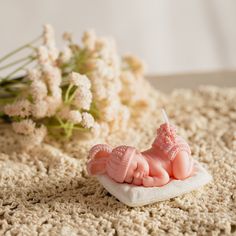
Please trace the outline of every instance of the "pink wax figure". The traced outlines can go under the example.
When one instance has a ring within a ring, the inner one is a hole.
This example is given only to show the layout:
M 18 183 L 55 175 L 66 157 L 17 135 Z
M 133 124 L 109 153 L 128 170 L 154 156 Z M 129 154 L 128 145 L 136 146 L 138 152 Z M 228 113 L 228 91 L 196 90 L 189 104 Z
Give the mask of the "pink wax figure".
M 87 165 L 87 170 L 90 175 L 97 175 L 106 174 L 115 181 L 121 183 L 127 183 L 137 185 L 142 185 L 146 187 L 158 187 L 167 184 L 170 180 L 170 178 L 182 180 L 189 177 L 193 170 L 193 161 L 190 155 L 191 155 L 190 149 L 185 140 L 181 137 L 176 135 L 176 127 L 169 123 L 168 119 L 164 110 L 162 110 L 165 123 L 161 125 L 157 131 L 157 135 L 150 149 L 140 152 L 132 146 L 119 146 L 113 149 L 112 147 L 106 144 L 100 144 L 96 145 L 90 150 L 89 155 L 90 160 Z

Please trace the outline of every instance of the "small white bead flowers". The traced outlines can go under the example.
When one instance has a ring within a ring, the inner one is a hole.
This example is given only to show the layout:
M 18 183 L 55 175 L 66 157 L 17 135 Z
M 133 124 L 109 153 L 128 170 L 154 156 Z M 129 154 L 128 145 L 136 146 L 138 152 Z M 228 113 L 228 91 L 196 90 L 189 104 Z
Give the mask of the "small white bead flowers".
M 54 31 L 51 25 L 45 25 L 44 30 L 41 36 L 35 40 L 23 46 L 0 59 L 0 70 L 7 68 L 13 65 L 20 66 L 11 73 L 0 80 L 0 96 L 4 103 L 3 113 L 0 117 L 4 119 L 8 116 L 12 122 L 13 128 L 15 132 L 21 135 L 26 136 L 34 135 L 38 133 L 46 135 L 47 131 L 56 131 L 69 138 L 75 131 L 90 131 L 99 135 L 100 126 L 106 124 L 109 129 L 125 128 L 128 121 L 131 115 L 131 111 L 137 104 L 148 105 L 148 99 L 140 93 L 144 81 L 143 78 L 144 68 L 143 63 L 138 59 L 131 55 L 120 57 L 117 53 L 115 43 L 112 39 L 97 37 L 94 31 L 86 31 L 82 37 L 82 46 L 73 41 L 71 34 L 67 33 L 62 34 L 65 41 L 64 49 L 60 51 L 56 46 L 54 35 Z M 10 59 L 15 54 L 25 49 L 32 50 L 31 54 L 19 60 L 6 64 L 6 60 Z M 27 74 L 19 78 L 15 78 L 15 73 L 22 70 L 26 70 Z M 34 62 L 33 69 L 27 66 Z

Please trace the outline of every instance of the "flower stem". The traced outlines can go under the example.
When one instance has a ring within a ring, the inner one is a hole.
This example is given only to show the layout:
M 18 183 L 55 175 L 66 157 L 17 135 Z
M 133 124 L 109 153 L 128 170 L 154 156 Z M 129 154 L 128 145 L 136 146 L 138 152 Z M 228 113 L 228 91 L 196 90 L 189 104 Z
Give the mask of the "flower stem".
M 71 137 L 74 125 L 73 123 L 68 123 L 66 128 L 65 131 L 67 140 L 68 139 Z
M 73 86 L 71 83 L 67 89 L 66 93 L 65 94 L 65 103 L 67 104 L 69 96 L 69 94 Z
M 61 129 L 63 128 L 59 125 L 60 126 L 56 125 L 45 125 L 49 128 Z
M 11 77 L 17 73 L 19 71 L 23 69 L 28 65 L 35 59 L 33 58 L 32 58 L 29 60 L 21 66 L 20 67 L 16 69 L 5 77 L 5 78 L 2 79 L 1 82 L 7 81 L 7 80 L 11 79 Z
M 70 97 L 68 100 L 69 105 L 70 104 L 74 98 L 76 94 L 76 91 L 74 91 L 74 92 Z
M 38 41 L 41 37 L 41 34 L 40 36 L 28 43 L 22 46 L 7 54 L 0 59 L 0 63 L 7 59 L 18 52 L 19 52 L 24 49 L 30 47 L 31 45 L 32 44 Z
M 4 66 L 0 67 L 0 70 L 3 70 L 7 68 L 17 64 L 26 60 L 32 58 L 30 55 L 29 56 L 19 59 Z
M 63 129 L 65 126 L 65 125 L 61 119 L 62 118 L 59 118 L 56 114 L 56 117 L 55 117 Z
M 0 101 L 0 105 L 5 105 L 9 103 L 11 103 L 16 99 L 14 98 L 1 98 Z
M 79 127 L 75 127 L 74 125 L 73 129 L 78 130 L 84 132 L 90 131 L 88 130 L 90 129 Z

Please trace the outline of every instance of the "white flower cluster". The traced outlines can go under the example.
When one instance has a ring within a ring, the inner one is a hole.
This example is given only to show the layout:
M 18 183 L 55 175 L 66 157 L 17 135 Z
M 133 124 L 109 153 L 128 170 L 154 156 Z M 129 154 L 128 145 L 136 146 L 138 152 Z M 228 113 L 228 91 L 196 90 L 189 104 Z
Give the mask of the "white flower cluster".
M 143 81 L 143 76 L 145 68 L 145 66 L 143 62 L 139 59 L 132 55 L 127 55 L 122 58 L 123 68 L 120 78 L 122 82 L 122 87 L 120 95 L 123 102 L 126 104 L 132 105 L 138 102 L 146 102 L 147 104 L 147 99 L 144 93 L 145 91 Z
M 23 118 L 28 117 L 31 113 L 31 104 L 28 100 L 24 99 L 25 100 L 21 100 L 17 101 L 13 104 L 7 104 L 4 109 L 5 113 L 10 116 L 19 116 Z
M 82 38 L 82 46 L 73 42 L 72 37 L 69 33 L 65 33 L 63 37 L 67 43 L 64 49 L 60 52 L 56 47 L 53 28 L 49 25 L 45 25 L 43 35 L 43 45 L 39 46 L 36 51 L 37 64 L 35 68 L 28 71 L 28 76 L 29 86 L 22 98 L 14 103 L 5 106 L 5 112 L 8 116 L 17 118 L 13 125 L 13 129 L 18 133 L 24 135 L 46 134 L 42 125 L 43 123 L 48 129 L 56 124 L 56 128 L 63 128 L 69 138 L 73 130 L 90 129 L 94 135 L 99 135 L 101 130 L 109 130 L 126 128 L 131 115 L 132 108 L 134 111 L 135 104 L 146 99 L 142 94 L 144 66 L 140 60 L 130 55 L 120 58 L 117 52 L 115 43 L 112 39 L 97 37 L 94 31 L 90 30 L 85 32 Z
M 54 115 L 62 102 L 62 91 L 60 87 L 62 79 L 61 76 L 61 70 L 56 65 L 56 61 L 58 57 L 58 51 L 55 45 L 54 31 L 51 25 L 45 25 L 44 27 L 43 38 L 44 44 L 38 48 L 38 53 L 37 57 L 39 66 L 34 69 L 29 70 L 28 74 L 28 78 L 30 81 L 30 86 L 29 93 L 32 98 L 31 110 L 31 114 L 33 118 L 40 119 L 46 117 L 50 117 Z
M 48 24 L 44 25 L 43 39 L 44 45 L 40 47 L 39 48 L 39 64 L 40 62 L 40 56 L 44 56 L 45 60 L 46 58 L 46 64 L 47 62 L 50 63 L 50 62 L 52 63 L 56 61 L 58 57 L 59 53 L 59 51 L 56 46 L 54 32 L 54 30 L 52 26 Z M 40 55 L 40 51 L 44 54 L 45 55 Z M 42 64 L 45 64 L 45 62 L 44 60 Z M 43 47 L 44 49 L 41 48 Z
M 95 124 L 95 121 L 93 117 L 90 113 L 86 112 L 82 112 L 82 113 L 78 110 L 71 110 L 67 107 L 65 107 L 59 112 L 59 116 L 64 120 L 66 120 L 71 123 L 75 125 L 77 124 L 81 124 L 84 128 L 93 128 Z
M 28 71 L 28 78 L 30 85 L 24 99 L 15 102 L 15 103 L 6 105 L 4 109 L 5 113 L 11 117 L 17 117 L 21 119 L 21 120 L 12 124 L 14 131 L 17 133 L 30 136 L 34 135 L 34 138 L 40 134 L 41 136 L 46 135 L 45 129 L 41 124 L 41 128 L 36 128 L 36 120 L 55 115 L 56 112 L 62 101 L 62 92 L 60 87 L 61 81 L 61 73 L 60 69 L 55 65 L 58 55 L 58 51 L 55 45 L 54 34 L 53 28 L 49 25 L 44 25 L 44 31 L 43 35 L 44 45 L 37 47 L 37 58 L 38 66 L 35 68 Z
M 68 79 L 69 84 L 67 93 L 68 91 L 72 90 L 73 91 L 71 95 L 69 94 L 65 99 L 65 106 L 61 107 L 60 112 L 59 110 L 58 116 L 64 121 L 68 122 L 73 125 L 79 125 L 84 128 L 89 129 L 98 129 L 98 125 L 99 126 L 97 122 L 95 122 L 94 117 L 88 112 L 90 109 L 92 102 L 91 82 L 90 81 L 87 77 L 87 76 L 74 72 L 73 72 L 69 74 Z
M 121 84 L 120 75 L 121 71 L 120 60 L 116 50 L 115 42 L 111 39 L 105 38 L 101 38 L 97 37 L 94 31 L 88 31 L 84 33 L 82 40 L 84 48 L 89 51 L 90 58 L 88 58 L 87 67 L 89 68 L 89 72 L 88 76 L 91 80 L 93 97 L 101 116 L 101 120 L 109 124 L 110 128 L 117 128 L 121 126 L 128 121 L 129 117 L 129 110 L 121 103 L 120 94 L 122 85 Z
M 76 88 L 74 100 L 74 105 L 79 109 L 89 110 L 92 102 L 92 93 L 90 89 L 91 87 L 91 83 L 87 76 L 78 74 L 79 73 L 72 72 L 69 78 L 69 82 L 73 85 L 77 87 Z

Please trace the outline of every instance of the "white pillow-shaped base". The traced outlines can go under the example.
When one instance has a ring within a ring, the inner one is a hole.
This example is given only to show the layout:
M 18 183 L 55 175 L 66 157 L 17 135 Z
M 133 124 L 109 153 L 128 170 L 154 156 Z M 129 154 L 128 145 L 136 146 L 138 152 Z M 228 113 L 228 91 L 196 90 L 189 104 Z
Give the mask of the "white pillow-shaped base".
M 123 183 L 121 184 L 114 181 L 106 175 L 97 176 L 97 178 L 106 190 L 114 196 L 120 201 L 125 204 L 132 207 L 145 205 L 150 204 L 155 202 L 167 200 L 189 192 L 199 188 L 204 185 L 210 182 L 212 179 L 211 175 L 201 166 L 199 162 L 195 161 L 194 164 L 194 172 L 192 176 L 184 180 L 177 180 L 173 179 L 167 184 L 161 187 L 149 187 L 137 186 L 129 184 Z

